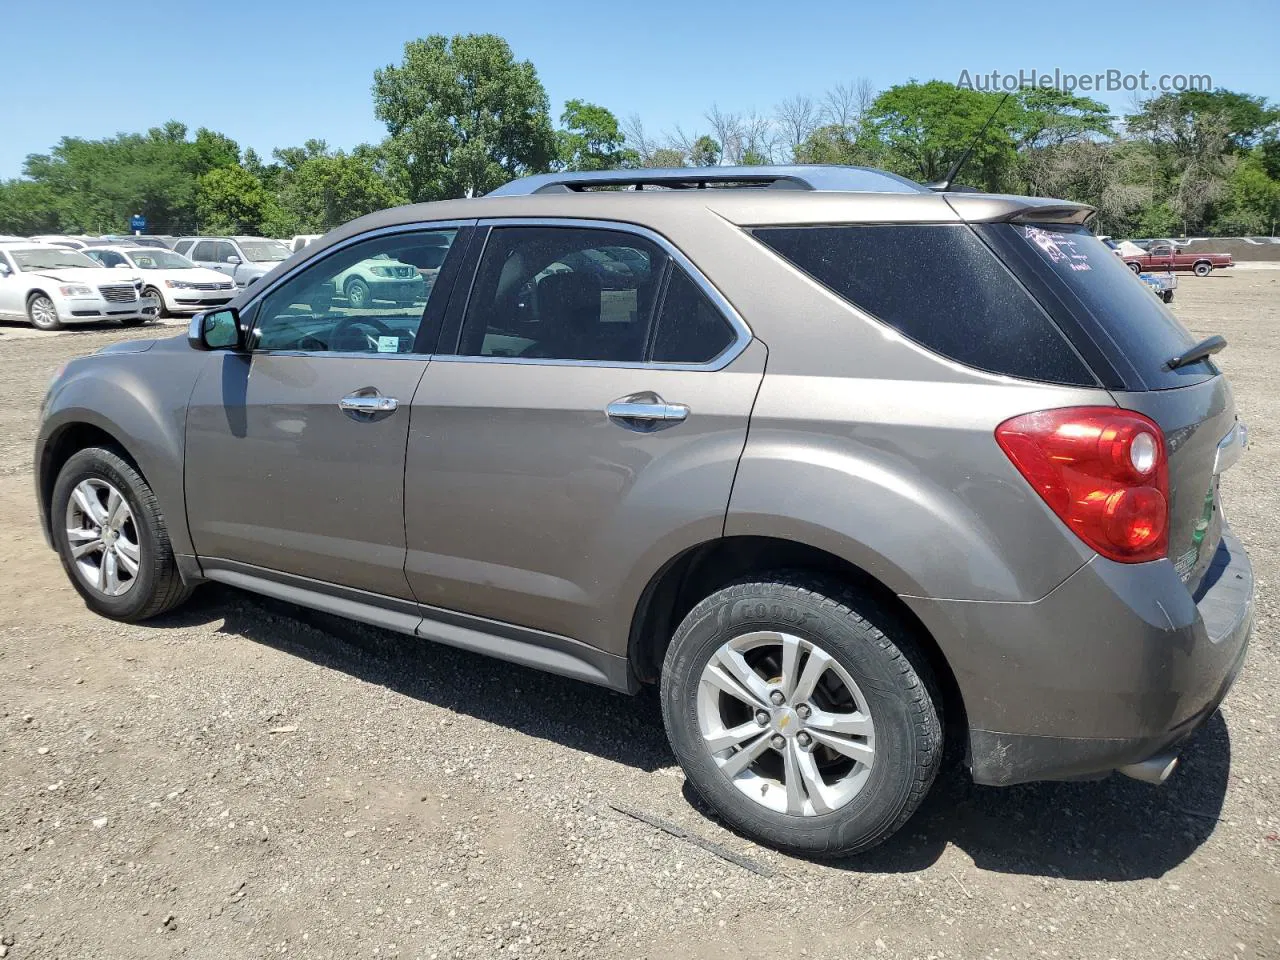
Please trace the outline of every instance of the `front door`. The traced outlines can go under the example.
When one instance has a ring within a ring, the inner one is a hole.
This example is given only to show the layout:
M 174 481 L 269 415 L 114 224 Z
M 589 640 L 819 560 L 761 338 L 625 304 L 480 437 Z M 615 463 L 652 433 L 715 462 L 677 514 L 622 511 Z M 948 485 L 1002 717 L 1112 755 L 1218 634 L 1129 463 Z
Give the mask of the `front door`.
M 243 314 L 252 328 L 247 352 L 212 354 L 197 383 L 188 409 L 185 481 L 189 526 L 197 554 L 203 560 L 230 561 L 404 599 L 412 597 L 404 575 L 404 465 L 410 406 L 428 360 L 417 344 L 424 318 L 436 305 L 432 296 L 410 304 L 374 303 L 357 310 L 332 297 L 334 278 L 356 265 L 420 256 L 422 247 L 453 243 L 457 227 L 399 232 L 358 242 L 327 253 L 265 294 Z
M 427 371 L 414 402 L 406 469 L 407 575 L 415 597 L 425 604 L 570 637 L 613 653 L 626 651 L 625 620 L 644 579 L 683 548 L 720 536 L 731 487 L 764 363 L 764 351 L 728 312 L 661 243 L 624 229 L 498 225 L 491 230 L 477 269 L 456 350 L 442 349 Z

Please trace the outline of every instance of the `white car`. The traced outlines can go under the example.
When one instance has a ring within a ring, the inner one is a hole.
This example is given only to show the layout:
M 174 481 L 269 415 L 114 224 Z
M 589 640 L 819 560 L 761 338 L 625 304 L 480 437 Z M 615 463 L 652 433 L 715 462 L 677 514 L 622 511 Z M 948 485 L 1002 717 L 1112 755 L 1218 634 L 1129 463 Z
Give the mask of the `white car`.
M 129 327 L 156 318 L 160 305 L 157 299 L 142 296 L 143 278 L 135 272 L 106 268 L 75 250 L 27 242 L 0 244 L 0 318 L 26 320 L 40 330 L 56 330 L 67 324 L 98 322 L 104 319 L 117 319 Z
M 144 281 L 143 295 L 157 298 L 161 304 L 160 315 L 188 315 L 225 304 L 236 294 L 234 281 L 222 273 L 195 265 L 191 260 L 171 250 L 152 247 L 120 246 L 116 247 L 88 247 L 82 253 L 111 269 L 127 269 L 142 276 Z

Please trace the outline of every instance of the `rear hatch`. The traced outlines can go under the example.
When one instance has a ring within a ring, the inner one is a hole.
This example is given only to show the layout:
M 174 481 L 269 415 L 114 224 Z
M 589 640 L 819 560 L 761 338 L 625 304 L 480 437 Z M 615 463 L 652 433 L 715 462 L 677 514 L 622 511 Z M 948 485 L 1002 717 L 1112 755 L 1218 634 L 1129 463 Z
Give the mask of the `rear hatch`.
M 1231 463 L 1230 443 L 1238 442 L 1234 401 L 1228 382 L 1209 358 L 1170 370 L 1169 360 L 1199 342 L 1146 286 L 1135 278 L 1117 255 L 1079 224 L 1013 222 L 978 225 L 978 231 L 1039 299 L 1120 406 L 1147 415 L 1162 428 L 1169 456 L 1170 512 L 1170 557 L 1189 591 L 1196 592 L 1221 539 L 1222 518 L 1218 503 L 1218 466 Z

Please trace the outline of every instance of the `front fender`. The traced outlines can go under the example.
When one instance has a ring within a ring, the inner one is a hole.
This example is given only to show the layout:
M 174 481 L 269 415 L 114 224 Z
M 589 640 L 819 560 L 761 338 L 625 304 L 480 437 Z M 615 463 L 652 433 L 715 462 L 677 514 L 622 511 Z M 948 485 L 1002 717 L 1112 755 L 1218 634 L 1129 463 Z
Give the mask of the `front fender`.
M 164 513 L 175 554 L 190 556 L 193 552 L 187 524 L 183 482 L 185 426 L 187 405 L 199 365 L 207 357 L 180 344 L 181 349 L 157 349 L 134 353 L 113 352 L 74 360 L 50 390 L 36 442 L 36 486 L 41 496 L 41 520 L 48 530 L 48 507 L 43 494 L 52 487 L 50 452 L 55 449 L 64 432 L 84 424 L 110 435 L 133 460 L 153 490 Z M 176 341 L 164 341 L 158 348 Z

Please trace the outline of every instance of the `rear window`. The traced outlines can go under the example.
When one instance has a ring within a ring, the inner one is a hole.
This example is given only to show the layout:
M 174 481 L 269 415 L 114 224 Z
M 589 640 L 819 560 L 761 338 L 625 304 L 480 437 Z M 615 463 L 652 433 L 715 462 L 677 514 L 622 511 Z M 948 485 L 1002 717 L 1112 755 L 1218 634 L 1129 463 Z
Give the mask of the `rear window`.
M 1123 260 L 1082 225 L 1033 224 L 996 224 L 986 228 L 997 247 L 1008 245 L 1018 248 L 1009 259 L 1015 270 L 1032 269 L 1094 340 L 1112 364 L 1131 366 L 1143 383 L 1125 383 L 1129 389 L 1160 389 L 1190 385 L 1216 375 L 1217 369 L 1208 359 L 1171 371 L 1166 368 L 1167 361 L 1199 341 L 1185 329 L 1158 297 L 1128 269 Z
M 948 358 L 985 371 L 1035 381 L 1092 386 L 1097 382 L 1049 317 L 1012 274 L 968 226 L 961 224 L 931 225 L 858 225 L 756 229 L 754 236 L 835 293 L 925 347 Z

